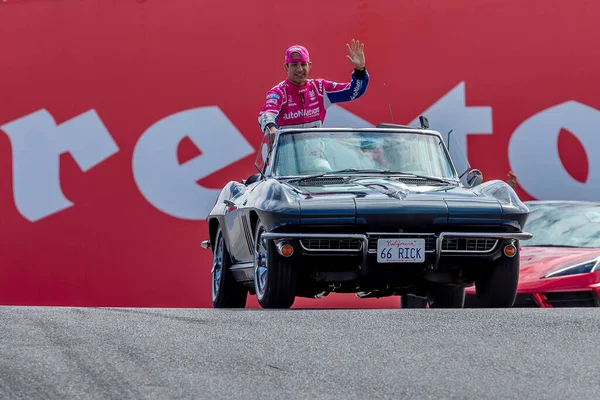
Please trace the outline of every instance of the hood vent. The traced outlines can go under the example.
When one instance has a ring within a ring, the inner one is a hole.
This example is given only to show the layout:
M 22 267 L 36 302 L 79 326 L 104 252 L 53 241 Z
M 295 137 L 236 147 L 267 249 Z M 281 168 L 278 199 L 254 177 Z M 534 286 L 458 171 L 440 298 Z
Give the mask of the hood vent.
M 349 180 L 345 177 L 316 177 L 318 178 L 304 179 L 306 180 L 296 181 L 292 180 L 290 183 L 300 186 L 318 186 L 325 185 L 344 184 Z
M 410 185 L 417 185 L 438 186 L 446 186 L 449 184 L 442 182 L 438 182 L 440 181 L 426 179 L 410 178 L 395 178 L 399 181 L 405 184 Z

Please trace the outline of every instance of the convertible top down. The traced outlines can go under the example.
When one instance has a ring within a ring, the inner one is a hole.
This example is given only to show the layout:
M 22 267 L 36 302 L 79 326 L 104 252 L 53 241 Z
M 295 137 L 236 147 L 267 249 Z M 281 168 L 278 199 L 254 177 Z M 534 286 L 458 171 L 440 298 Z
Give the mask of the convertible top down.
M 208 239 L 201 244 L 213 252 L 212 279 L 212 299 L 214 307 L 245 307 L 248 294 L 256 295 L 262 308 L 290 308 L 296 297 L 318 298 L 334 292 L 353 293 L 362 298 L 412 294 L 428 297 L 431 307 L 464 307 L 465 287 L 475 284 L 479 303 L 486 307 L 506 307 L 514 304 L 519 274 L 519 241 L 529 239 L 531 235 L 521 230 L 530 212 L 509 185 L 498 180 L 466 186 L 461 182 L 442 135 L 425 124 L 419 128 L 387 124 L 371 128 L 320 128 L 280 130 L 274 135 L 264 135 L 255 164 L 259 172 L 246 180 L 229 182 L 222 189 L 208 217 Z M 470 182 L 476 180 L 478 171 L 474 170 L 467 175 Z

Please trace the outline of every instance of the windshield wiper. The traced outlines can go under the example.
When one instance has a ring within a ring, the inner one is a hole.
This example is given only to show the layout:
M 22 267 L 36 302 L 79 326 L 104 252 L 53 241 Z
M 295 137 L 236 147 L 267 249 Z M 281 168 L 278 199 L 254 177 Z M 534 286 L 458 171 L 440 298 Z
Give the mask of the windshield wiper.
M 456 181 L 451 179 L 438 177 L 424 175 L 420 175 L 411 173 L 397 171 L 393 173 L 409 176 L 426 180 L 435 181 L 449 184 L 453 184 L 457 182 Z

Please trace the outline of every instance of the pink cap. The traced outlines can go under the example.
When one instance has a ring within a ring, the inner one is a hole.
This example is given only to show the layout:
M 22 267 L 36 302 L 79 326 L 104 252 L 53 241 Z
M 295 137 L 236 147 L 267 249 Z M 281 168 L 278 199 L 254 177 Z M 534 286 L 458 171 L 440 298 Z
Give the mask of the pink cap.
M 285 63 L 302 62 L 310 62 L 310 59 L 308 51 L 305 47 L 298 45 L 294 45 L 287 49 L 285 56 Z M 292 53 L 298 53 L 300 57 L 299 59 L 297 58 L 292 58 Z

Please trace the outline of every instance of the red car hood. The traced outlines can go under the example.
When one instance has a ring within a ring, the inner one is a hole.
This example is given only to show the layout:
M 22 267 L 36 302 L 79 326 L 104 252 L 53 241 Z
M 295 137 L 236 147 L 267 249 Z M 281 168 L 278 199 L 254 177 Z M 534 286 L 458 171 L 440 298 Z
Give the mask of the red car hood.
M 584 248 L 550 247 L 522 247 L 520 255 L 520 275 L 519 279 L 520 283 L 525 283 L 539 280 L 544 275 L 554 270 L 581 262 L 600 256 L 600 249 Z

